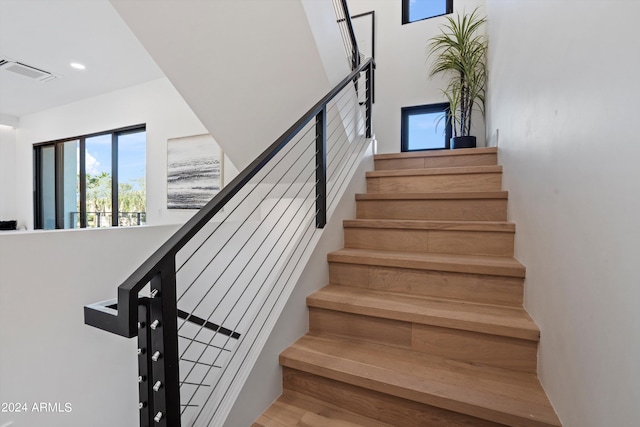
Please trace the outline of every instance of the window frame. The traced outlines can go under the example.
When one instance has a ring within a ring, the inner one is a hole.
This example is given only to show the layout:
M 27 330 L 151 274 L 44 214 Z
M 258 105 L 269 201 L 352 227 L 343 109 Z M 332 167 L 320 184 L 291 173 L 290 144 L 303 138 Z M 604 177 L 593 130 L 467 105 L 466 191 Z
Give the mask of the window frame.
M 444 137 L 445 139 L 443 147 L 416 149 L 410 149 L 409 144 L 409 117 L 413 115 L 439 113 L 445 113 L 445 115 L 451 106 L 448 102 L 428 104 L 406 107 L 401 107 L 401 152 L 431 151 L 436 150 L 450 149 L 450 141 L 452 137 L 452 128 L 450 120 L 444 118 L 445 122 Z
M 146 124 L 138 124 L 116 129 L 56 140 L 33 144 L 34 214 L 34 229 L 43 229 L 44 212 L 42 203 L 43 185 L 41 174 L 42 158 L 42 149 L 46 147 L 54 147 L 54 151 L 55 229 L 65 229 L 64 218 L 64 206 L 62 200 L 64 192 L 64 170 L 63 147 L 65 143 L 77 140 L 79 149 L 79 186 L 80 228 L 87 228 L 86 195 L 86 139 L 107 135 L 111 135 L 111 191 L 112 213 L 111 227 L 119 227 L 118 188 L 118 138 L 124 135 L 142 132 L 146 132 Z
M 446 0 L 446 12 L 441 14 L 429 16 L 411 21 L 409 18 L 410 14 L 410 0 L 402 0 L 402 25 L 409 24 L 414 22 L 418 22 L 433 18 L 442 16 L 453 13 L 453 0 Z

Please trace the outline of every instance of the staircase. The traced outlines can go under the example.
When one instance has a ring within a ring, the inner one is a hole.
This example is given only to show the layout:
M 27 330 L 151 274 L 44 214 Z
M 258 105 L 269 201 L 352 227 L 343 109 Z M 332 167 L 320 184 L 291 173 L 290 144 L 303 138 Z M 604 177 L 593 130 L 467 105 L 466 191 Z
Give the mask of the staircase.
M 561 425 L 537 378 L 536 373 L 539 331 L 522 306 L 525 269 L 513 256 L 515 226 L 507 219 L 507 193 L 501 190 L 501 167 L 497 165 L 497 151 L 493 148 L 378 155 L 375 160 L 376 170 L 367 174 L 367 194 L 357 195 L 357 219 L 344 221 L 344 249 L 328 254 L 330 284 L 307 298 L 310 332 L 279 355 L 283 371 L 283 395 L 254 423 L 254 427 L 457 426 L 497 426 L 544 427 Z

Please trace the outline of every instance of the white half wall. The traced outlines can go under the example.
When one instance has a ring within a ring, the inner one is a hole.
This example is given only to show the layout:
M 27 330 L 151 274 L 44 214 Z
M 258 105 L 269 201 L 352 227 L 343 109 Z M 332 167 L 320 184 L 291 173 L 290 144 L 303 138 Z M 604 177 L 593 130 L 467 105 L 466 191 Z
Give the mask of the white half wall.
M 0 124 L 0 220 L 13 220 L 17 219 L 15 206 L 16 202 L 16 165 L 15 161 L 16 151 L 16 137 L 15 128 Z
M 637 270 L 638 258 L 640 195 L 640 146 L 634 125 L 640 115 L 640 105 L 635 98 L 640 91 L 637 18 L 640 14 L 640 3 L 634 0 L 607 1 L 549 0 L 511 2 L 500 0 L 487 0 L 490 38 L 490 87 L 488 132 L 492 146 L 498 144 L 506 189 L 510 191 L 509 216 L 517 224 L 516 256 L 527 268 L 525 306 L 541 330 L 538 374 L 565 427 L 637 426 L 640 421 L 640 289 Z
M 14 213 L 22 224 L 33 227 L 33 144 L 105 131 L 140 124 L 146 124 L 147 138 L 147 170 L 146 175 L 147 197 L 147 224 L 154 225 L 183 223 L 194 214 L 196 210 L 183 210 L 167 209 L 167 139 L 204 134 L 208 132 L 176 90 L 165 77 L 153 81 L 29 115 L 21 117 L 20 126 L 17 130 L 17 147 L 13 162 L 21 167 L 15 169 L 16 195 L 16 205 Z M 233 163 L 225 156 L 223 181 L 228 184 L 238 173 Z
M 428 39 L 440 33 L 439 27 L 446 22 L 445 17 L 437 17 L 402 25 L 402 2 L 398 0 L 349 0 L 349 7 L 352 15 L 376 10 L 376 40 L 375 103 L 373 107 L 373 127 L 378 142 L 378 153 L 400 153 L 401 117 L 401 107 L 447 102 L 440 90 L 447 85 L 443 78 L 428 78 L 429 64 L 425 53 Z M 370 17 L 363 17 L 354 21 L 357 38 L 370 44 Z M 479 112 L 474 112 L 472 134 L 477 135 L 477 146 L 484 146 L 484 122 Z M 470 13 L 475 7 L 484 5 L 485 0 L 455 0 L 453 13 L 466 11 Z
M 176 230 L 177 226 L 141 227 L 105 229 L 3 232 L 0 238 L 0 402 L 26 403 L 27 412 L 0 412 L 0 425 L 63 427 L 87 426 L 106 427 L 138 425 L 138 403 L 136 339 L 127 339 L 84 325 L 83 305 L 115 298 L 117 286 Z M 33 410 L 33 405 L 41 403 L 56 405 L 63 411 L 39 412 Z
M 203 123 L 239 169 L 243 169 L 331 89 L 301 0 L 232 0 L 198 1 L 168 0 L 157 2 L 122 0 L 110 0 L 118 12 Z

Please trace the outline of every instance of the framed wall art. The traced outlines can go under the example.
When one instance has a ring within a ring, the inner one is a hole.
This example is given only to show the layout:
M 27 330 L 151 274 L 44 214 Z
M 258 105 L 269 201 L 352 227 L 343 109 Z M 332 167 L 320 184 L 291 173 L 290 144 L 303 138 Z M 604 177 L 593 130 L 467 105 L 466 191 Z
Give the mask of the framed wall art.
M 221 149 L 210 134 L 199 135 L 169 139 L 167 143 L 167 208 L 172 209 L 200 209 L 223 188 L 223 167 L 224 157 Z

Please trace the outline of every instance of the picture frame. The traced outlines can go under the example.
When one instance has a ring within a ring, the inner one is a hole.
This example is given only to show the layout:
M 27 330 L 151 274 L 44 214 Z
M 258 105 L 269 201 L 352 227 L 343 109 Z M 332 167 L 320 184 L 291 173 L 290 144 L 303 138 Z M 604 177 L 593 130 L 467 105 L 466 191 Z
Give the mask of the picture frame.
M 167 209 L 200 209 L 216 195 L 223 188 L 224 164 L 224 155 L 220 147 L 209 133 L 184 137 L 167 139 Z

